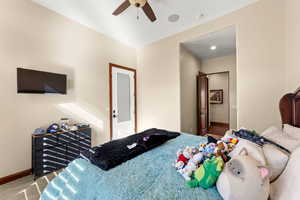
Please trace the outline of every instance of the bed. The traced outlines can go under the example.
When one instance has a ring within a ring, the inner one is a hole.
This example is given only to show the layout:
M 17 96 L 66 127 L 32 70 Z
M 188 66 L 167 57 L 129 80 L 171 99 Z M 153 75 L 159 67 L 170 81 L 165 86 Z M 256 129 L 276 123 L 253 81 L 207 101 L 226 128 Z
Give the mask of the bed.
M 148 200 L 170 199 L 174 200 L 178 199 L 201 200 L 220 200 L 222 199 L 215 188 L 205 190 L 201 188 L 190 189 L 184 185 L 185 181 L 176 171 L 172 166 L 176 157 L 176 151 L 188 145 L 198 145 L 199 143 L 206 142 L 206 138 L 185 134 L 181 135 L 156 148 L 118 166 L 108 171 L 104 171 L 82 159 L 78 159 L 74 161 L 49 184 L 44 191 L 41 197 L 42 200 L 52 200 L 56 199 L 75 200 L 135 200 L 139 199 Z
M 206 190 L 199 187 L 191 189 L 185 186 L 184 180 L 176 171 L 172 166 L 175 159 L 177 150 L 188 145 L 197 145 L 200 143 L 204 143 L 208 140 L 204 137 L 195 136 L 182 133 L 181 135 L 156 148 L 122 164 L 108 171 L 104 171 L 82 159 L 75 160 L 48 185 L 42 194 L 41 200 L 58 200 L 62 199 L 67 200 L 136 200 L 140 199 L 145 200 L 162 200 L 166 199 L 177 200 L 181 200 L 185 199 L 192 200 L 223 200 L 215 187 Z M 289 124 L 300 128 L 300 89 L 295 93 L 285 95 L 280 102 L 280 109 L 283 123 Z M 274 183 L 274 187 L 280 185 L 285 184 L 286 178 L 280 178 Z M 279 200 L 287 199 L 285 195 L 275 194 L 279 197 L 281 196 L 284 198 L 275 198 Z M 290 174 L 289 170 L 289 165 L 283 174 Z M 295 161 L 300 165 L 300 159 Z M 293 197 L 298 197 L 294 192 Z M 300 155 L 300 149 L 296 150 Z M 289 198 L 293 200 L 298 198 Z
M 280 176 L 271 186 L 271 192 L 270 196 L 271 200 L 300 200 L 300 190 L 299 192 L 300 184 L 299 170 L 300 166 L 300 147 L 298 146 L 291 155 L 288 163 L 284 171 Z M 282 124 L 286 124 L 290 125 L 294 127 L 300 127 L 300 87 L 295 93 L 291 93 L 287 94 L 281 99 L 280 104 L 280 109 L 282 121 Z M 291 133 L 296 136 L 297 134 L 298 140 L 300 135 L 299 129 L 295 132 Z

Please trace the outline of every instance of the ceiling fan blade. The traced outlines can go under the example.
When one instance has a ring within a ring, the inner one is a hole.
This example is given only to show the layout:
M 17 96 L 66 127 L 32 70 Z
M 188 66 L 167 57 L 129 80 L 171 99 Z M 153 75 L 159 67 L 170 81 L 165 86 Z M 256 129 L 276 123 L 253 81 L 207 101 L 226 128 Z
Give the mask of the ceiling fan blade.
M 131 5 L 129 1 L 130 0 L 127 0 L 121 4 L 113 13 L 113 15 L 117 16 L 118 15 L 120 14 L 125 10 Z
M 143 6 L 143 9 L 148 18 L 153 22 L 156 21 L 157 18 L 156 17 L 153 11 L 153 10 L 148 2 Z

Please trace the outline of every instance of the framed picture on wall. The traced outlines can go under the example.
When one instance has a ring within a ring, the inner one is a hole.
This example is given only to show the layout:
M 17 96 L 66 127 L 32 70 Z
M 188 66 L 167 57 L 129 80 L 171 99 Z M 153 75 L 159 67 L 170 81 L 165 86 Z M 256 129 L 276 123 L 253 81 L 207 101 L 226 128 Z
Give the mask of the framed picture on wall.
M 210 90 L 209 93 L 209 98 L 210 104 L 223 104 L 223 89 L 218 89 L 220 90 Z

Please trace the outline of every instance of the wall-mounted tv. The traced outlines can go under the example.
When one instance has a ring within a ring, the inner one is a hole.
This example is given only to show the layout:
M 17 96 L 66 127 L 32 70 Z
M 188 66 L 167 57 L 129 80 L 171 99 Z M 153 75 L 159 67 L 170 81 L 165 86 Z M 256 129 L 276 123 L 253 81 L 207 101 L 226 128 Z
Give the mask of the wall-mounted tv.
M 17 68 L 17 87 L 18 93 L 41 93 L 39 94 L 47 93 L 51 93 L 66 94 L 67 92 L 67 75 L 52 73 L 33 70 L 21 68 Z

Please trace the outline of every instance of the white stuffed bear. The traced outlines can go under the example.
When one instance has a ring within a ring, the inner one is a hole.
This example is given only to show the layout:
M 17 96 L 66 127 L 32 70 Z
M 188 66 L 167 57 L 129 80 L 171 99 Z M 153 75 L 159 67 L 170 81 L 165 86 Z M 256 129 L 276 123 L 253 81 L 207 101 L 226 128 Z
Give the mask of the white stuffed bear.
M 178 170 L 183 169 L 187 164 L 189 160 L 192 156 L 192 148 L 188 146 L 184 149 L 185 150 L 179 149 L 177 152 L 177 160 L 175 162 L 174 167 Z
M 270 191 L 269 174 L 269 170 L 261 165 L 258 161 L 253 158 L 254 157 L 249 156 L 247 151 L 244 147 L 238 155 L 232 158 L 226 165 L 217 182 L 217 188 L 220 194 L 224 200 L 267 200 L 269 197 Z
M 203 153 L 199 152 L 200 153 L 197 153 L 190 158 L 192 159 L 190 159 L 185 167 L 177 171 L 184 177 L 184 178 L 186 181 L 190 181 L 191 180 L 191 176 L 194 171 L 199 167 L 199 165 L 201 162 L 203 158 Z

